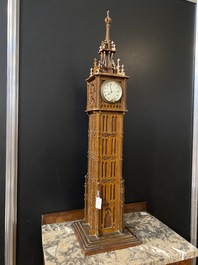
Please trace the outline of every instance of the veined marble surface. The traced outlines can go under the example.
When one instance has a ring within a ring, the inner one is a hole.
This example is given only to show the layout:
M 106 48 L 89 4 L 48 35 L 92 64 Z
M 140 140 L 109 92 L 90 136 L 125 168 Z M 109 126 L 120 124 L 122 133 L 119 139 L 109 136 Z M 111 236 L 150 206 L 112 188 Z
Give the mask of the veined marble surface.
M 115 265 L 162 265 L 188 259 L 198 256 L 198 250 L 192 245 L 168 227 L 153 216 L 145 212 L 137 212 L 133 213 L 129 213 L 125 214 L 125 222 L 135 235 L 141 240 L 142 244 L 138 246 L 128 248 L 85 257 L 81 252 L 80 248 L 73 231 L 71 227 L 71 222 L 43 225 L 42 228 L 42 237 L 45 265 Z

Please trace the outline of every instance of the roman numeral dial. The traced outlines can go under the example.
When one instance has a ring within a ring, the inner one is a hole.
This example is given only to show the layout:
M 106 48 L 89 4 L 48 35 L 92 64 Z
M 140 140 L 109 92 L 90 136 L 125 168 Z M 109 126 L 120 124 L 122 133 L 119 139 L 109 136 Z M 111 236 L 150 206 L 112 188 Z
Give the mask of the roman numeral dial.
M 101 95 L 104 100 L 111 103 L 114 103 L 120 100 L 122 96 L 122 89 L 121 85 L 117 82 L 113 80 L 106 80 L 108 81 L 104 81 L 101 86 Z

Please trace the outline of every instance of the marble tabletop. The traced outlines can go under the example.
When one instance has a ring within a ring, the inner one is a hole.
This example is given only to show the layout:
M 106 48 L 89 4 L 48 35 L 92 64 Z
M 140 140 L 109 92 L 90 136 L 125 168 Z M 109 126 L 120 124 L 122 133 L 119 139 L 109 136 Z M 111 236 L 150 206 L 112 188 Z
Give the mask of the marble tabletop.
M 124 218 L 127 225 L 135 235 L 135 236 L 141 240 L 142 244 L 138 246 L 128 248 L 85 257 L 81 252 L 80 248 L 75 236 L 70 222 L 52 224 L 42 225 L 42 240 L 45 265 L 115 265 L 132 265 L 162 265 L 179 261 L 193 258 L 198 256 L 198 250 L 192 245 L 152 215 L 146 212 L 134 212 L 125 214 Z

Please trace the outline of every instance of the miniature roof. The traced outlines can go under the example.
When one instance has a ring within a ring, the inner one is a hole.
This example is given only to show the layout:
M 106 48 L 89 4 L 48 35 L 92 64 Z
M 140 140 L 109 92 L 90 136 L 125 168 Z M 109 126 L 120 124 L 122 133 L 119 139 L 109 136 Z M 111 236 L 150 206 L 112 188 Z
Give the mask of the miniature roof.
M 100 73 L 111 73 L 120 75 L 125 76 L 124 67 L 124 65 L 120 66 L 120 59 L 117 59 L 117 66 L 115 63 L 113 57 L 116 52 L 116 46 L 114 42 L 110 40 L 110 29 L 112 20 L 109 15 L 109 11 L 107 11 L 107 17 L 105 18 L 106 28 L 106 33 L 105 40 L 102 41 L 100 46 L 99 49 L 100 59 L 97 63 L 97 59 L 95 57 L 94 61 L 94 65 L 93 68 L 90 69 L 90 76 Z

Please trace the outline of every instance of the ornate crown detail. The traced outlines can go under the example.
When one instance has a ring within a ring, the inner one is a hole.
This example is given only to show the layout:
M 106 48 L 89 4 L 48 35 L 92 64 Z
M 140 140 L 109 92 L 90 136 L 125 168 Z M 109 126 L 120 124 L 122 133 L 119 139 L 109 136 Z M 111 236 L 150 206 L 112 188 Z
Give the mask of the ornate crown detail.
M 117 74 L 123 76 L 125 76 L 124 67 L 124 65 L 120 65 L 120 59 L 117 59 L 117 64 L 115 64 L 113 57 L 116 52 L 116 46 L 114 42 L 110 40 L 110 29 L 112 20 L 109 15 L 109 11 L 107 11 L 107 17 L 105 18 L 106 28 L 106 35 L 105 40 L 102 41 L 100 46 L 99 49 L 100 59 L 97 63 L 97 59 L 95 57 L 93 68 L 90 69 L 90 76 L 100 73 L 112 73 Z

